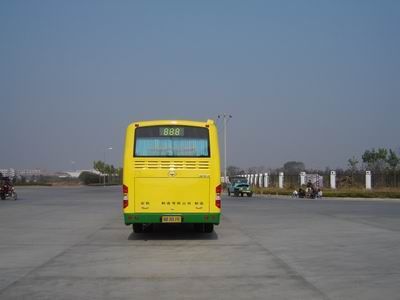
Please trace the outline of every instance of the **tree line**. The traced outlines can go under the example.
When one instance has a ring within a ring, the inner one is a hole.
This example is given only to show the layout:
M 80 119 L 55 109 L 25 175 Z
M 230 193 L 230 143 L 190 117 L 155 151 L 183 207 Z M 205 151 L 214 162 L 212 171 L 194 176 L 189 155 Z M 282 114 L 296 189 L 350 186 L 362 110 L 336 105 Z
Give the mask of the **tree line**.
M 400 163 L 400 157 L 393 149 L 379 148 L 374 148 L 363 151 L 365 152 L 361 156 L 361 160 L 355 156 L 348 159 L 347 164 L 347 169 L 337 168 L 336 172 L 340 174 L 346 173 L 349 174 L 354 174 L 358 172 L 368 170 L 374 173 L 381 173 L 385 174 L 392 173 L 394 174 L 399 171 Z M 303 171 L 310 173 L 328 174 L 332 169 L 328 167 L 323 170 L 307 169 L 304 163 L 300 161 L 287 161 L 282 167 L 273 169 L 262 166 L 252 167 L 245 169 L 232 165 L 227 167 L 227 176 L 232 176 L 244 174 L 252 174 L 268 172 L 272 174 L 274 173 L 283 172 L 288 175 L 297 175 Z
M 390 149 L 380 148 L 377 149 L 373 148 L 370 150 L 366 150 L 361 157 L 363 162 L 369 170 L 374 171 L 378 173 L 389 170 L 395 172 L 400 163 L 400 159 L 394 150 Z M 357 165 L 358 161 L 354 161 L 354 157 L 348 161 L 351 168 L 355 162 Z
M 96 184 L 101 183 L 102 180 L 107 182 L 109 184 L 118 184 L 122 182 L 122 178 L 123 168 L 117 168 L 111 164 L 107 164 L 103 161 L 99 160 L 93 162 L 93 169 L 99 172 L 103 176 L 90 172 L 82 172 L 79 177 L 80 181 L 85 184 Z
M 111 164 L 107 164 L 104 162 L 100 160 L 93 162 L 93 168 L 97 171 L 102 174 L 105 174 L 111 176 L 118 176 L 122 175 L 122 168 L 117 168 L 113 165 Z

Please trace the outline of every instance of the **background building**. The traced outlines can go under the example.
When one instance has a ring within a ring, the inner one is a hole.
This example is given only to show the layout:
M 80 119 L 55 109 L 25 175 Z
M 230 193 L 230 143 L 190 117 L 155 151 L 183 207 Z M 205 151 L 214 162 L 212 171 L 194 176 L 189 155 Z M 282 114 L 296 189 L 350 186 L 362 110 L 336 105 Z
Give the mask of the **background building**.
M 3 176 L 14 177 L 16 176 L 16 170 L 12 168 L 8 168 L 10 169 L 0 169 L 0 174 L 1 172 Z

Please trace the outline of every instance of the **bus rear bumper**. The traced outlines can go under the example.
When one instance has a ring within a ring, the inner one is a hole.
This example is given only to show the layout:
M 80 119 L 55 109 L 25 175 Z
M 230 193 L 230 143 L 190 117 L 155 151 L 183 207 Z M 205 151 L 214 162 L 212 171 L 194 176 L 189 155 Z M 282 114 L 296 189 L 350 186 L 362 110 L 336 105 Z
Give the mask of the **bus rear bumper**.
M 171 213 L 173 214 L 165 213 L 124 213 L 124 220 L 126 225 L 138 223 L 146 224 L 157 223 L 162 223 L 162 216 L 181 216 L 181 223 L 211 223 L 215 225 L 219 225 L 220 221 L 220 213 Z

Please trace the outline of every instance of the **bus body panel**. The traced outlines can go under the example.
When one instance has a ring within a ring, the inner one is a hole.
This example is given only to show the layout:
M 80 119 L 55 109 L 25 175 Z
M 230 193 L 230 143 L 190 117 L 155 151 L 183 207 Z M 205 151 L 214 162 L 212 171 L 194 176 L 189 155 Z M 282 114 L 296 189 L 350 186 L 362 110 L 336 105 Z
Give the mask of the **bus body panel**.
M 216 189 L 220 184 L 220 165 L 217 130 L 213 121 L 202 122 L 186 121 L 177 121 L 156 121 L 134 122 L 127 127 L 125 139 L 123 183 L 128 191 L 126 195 L 127 205 L 124 209 L 124 216 L 125 224 L 144 223 L 160 223 L 162 216 L 178 215 L 182 217 L 182 223 L 208 223 L 219 224 L 221 210 L 216 204 L 217 194 Z M 148 126 L 165 126 L 163 125 L 178 126 L 190 126 L 209 129 L 209 157 L 135 157 L 134 154 L 136 129 Z
M 190 212 L 194 213 L 201 212 L 209 212 L 210 199 L 209 190 L 209 178 L 135 178 L 135 193 L 134 198 L 138 200 L 135 203 L 135 212 L 142 213 L 146 213 L 167 212 L 171 213 L 180 212 Z

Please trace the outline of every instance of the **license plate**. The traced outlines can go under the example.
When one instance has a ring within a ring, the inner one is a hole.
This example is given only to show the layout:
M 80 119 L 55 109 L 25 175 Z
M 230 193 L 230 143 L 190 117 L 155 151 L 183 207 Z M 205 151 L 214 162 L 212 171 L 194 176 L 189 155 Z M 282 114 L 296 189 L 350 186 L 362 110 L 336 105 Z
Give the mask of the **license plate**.
M 162 216 L 162 220 L 161 218 L 162 223 L 181 223 L 182 221 L 182 217 L 180 216 Z

